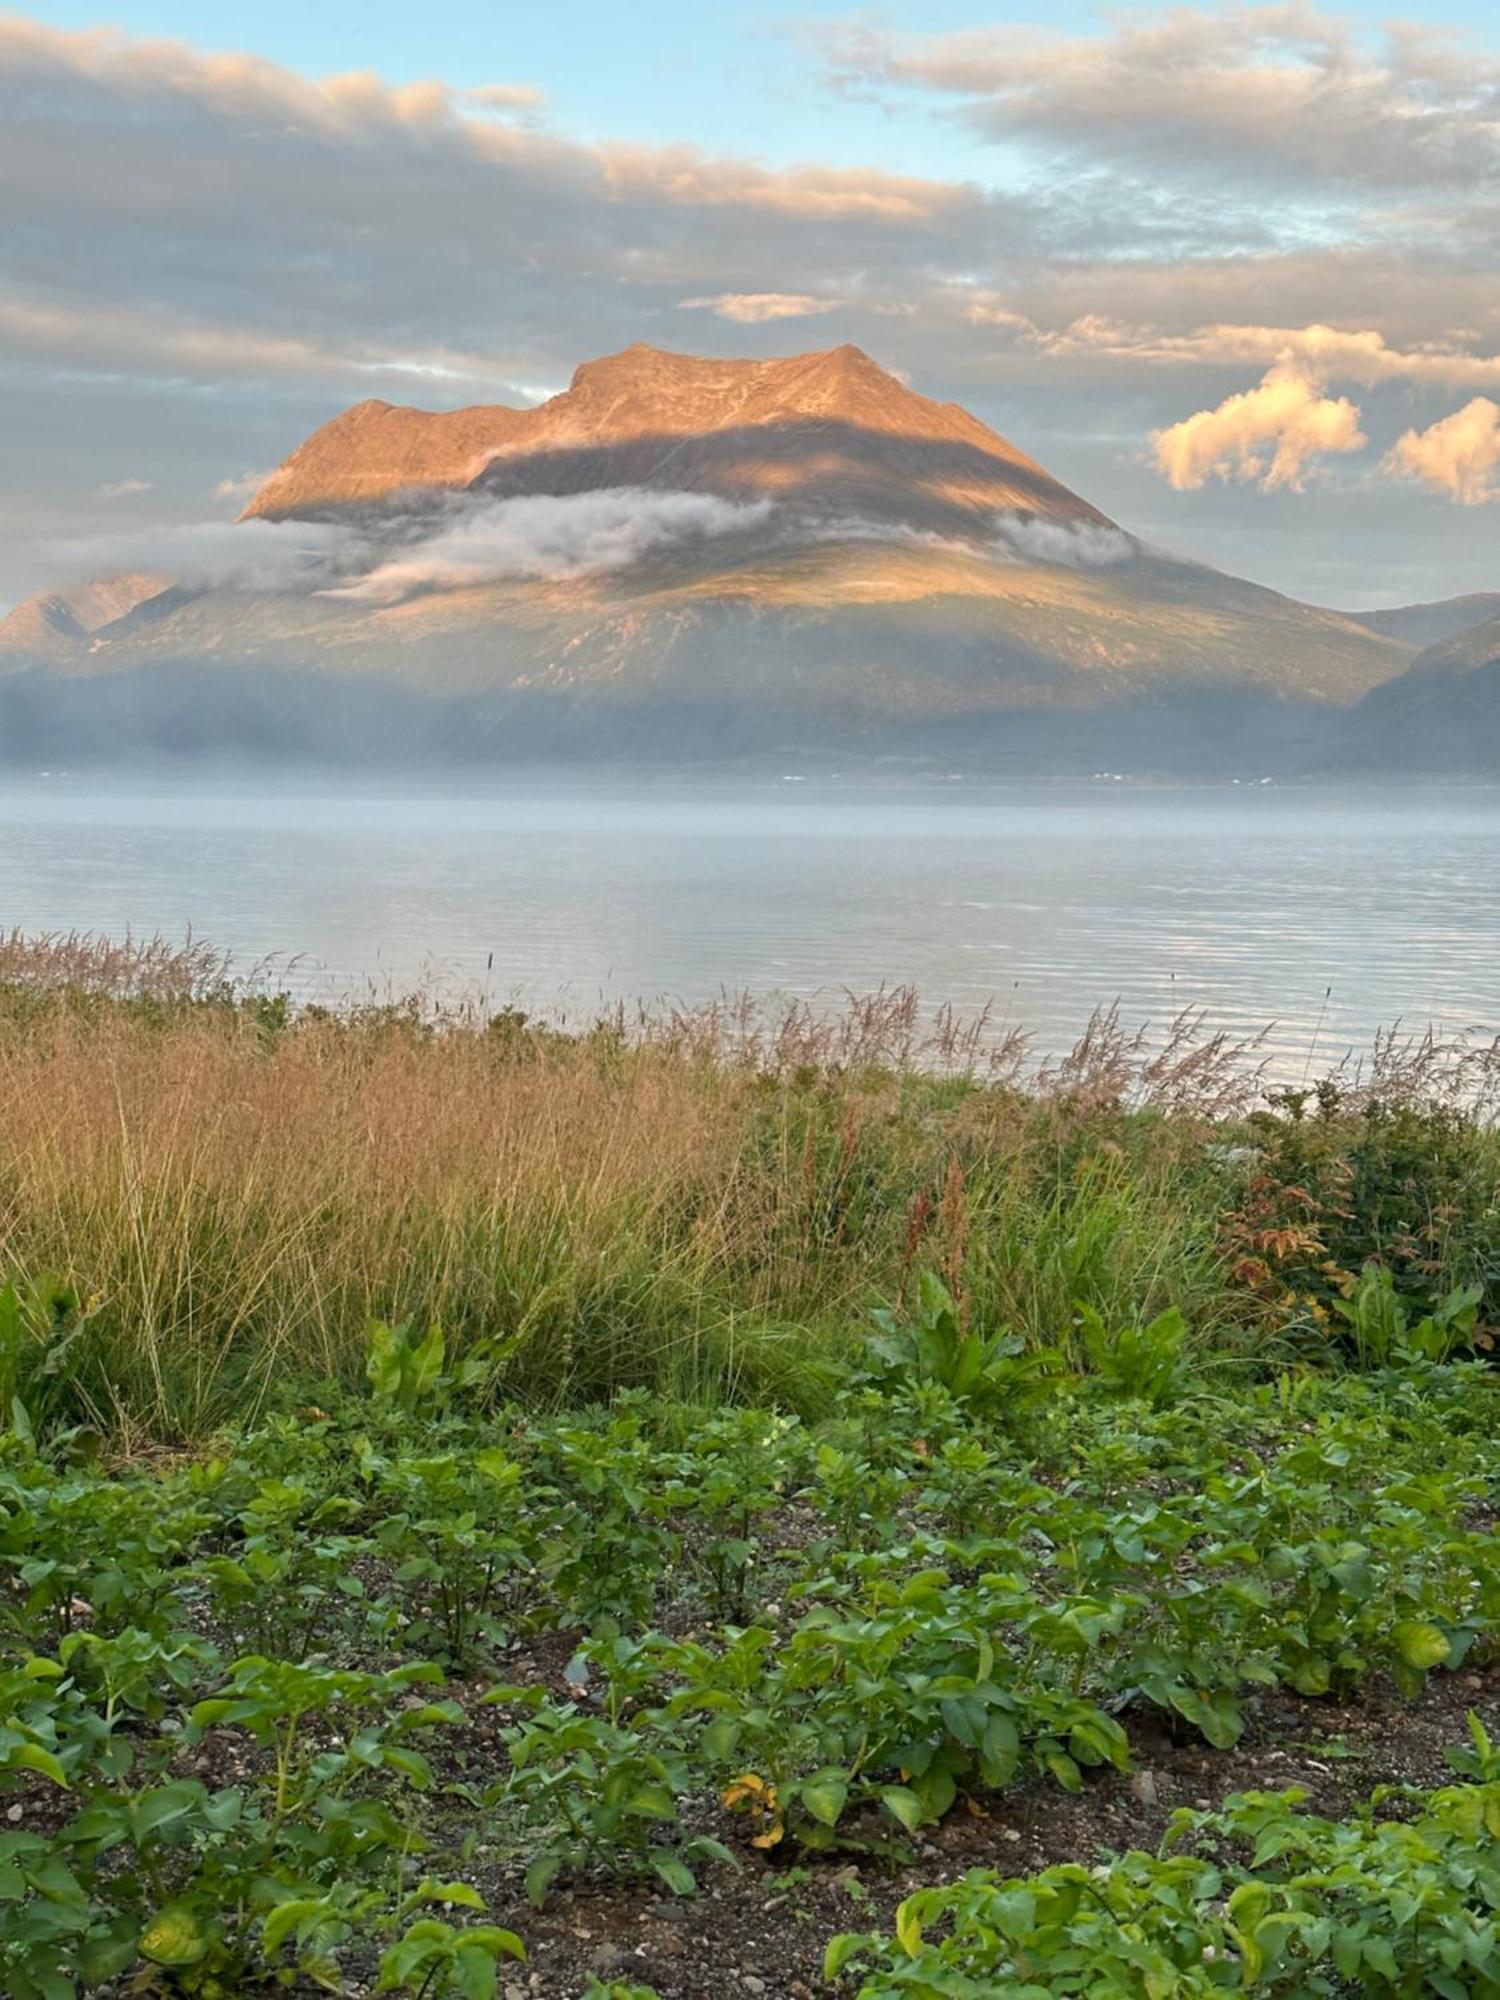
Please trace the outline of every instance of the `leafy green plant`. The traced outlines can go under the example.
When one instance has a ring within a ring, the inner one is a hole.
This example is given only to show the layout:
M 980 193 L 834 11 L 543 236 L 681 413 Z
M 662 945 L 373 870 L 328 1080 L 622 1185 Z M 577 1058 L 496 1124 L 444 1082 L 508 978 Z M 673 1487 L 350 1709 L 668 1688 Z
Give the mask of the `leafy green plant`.
M 680 1830 L 678 1798 L 690 1785 L 689 1763 L 673 1733 L 644 1719 L 639 1726 L 583 1712 L 576 1703 L 555 1704 L 539 1689 L 499 1688 L 486 1697 L 527 1709 L 527 1719 L 507 1730 L 511 1778 L 493 1797 L 518 1811 L 536 1848 L 525 1877 L 528 1895 L 539 1905 L 562 1869 L 594 1866 L 615 1874 L 655 1875 L 675 1894 L 691 1894 L 696 1885 L 695 1862 L 732 1859 L 727 1848 L 708 1836 L 685 1837 Z
M 1473 1337 L 1484 1288 L 1478 1284 L 1455 1288 L 1419 1319 L 1414 1320 L 1389 1268 L 1372 1263 L 1366 1267 L 1351 1297 L 1334 1300 L 1333 1309 L 1348 1326 L 1361 1365 L 1385 1367 L 1421 1360 L 1442 1362 Z
M 1028 1351 L 1024 1337 L 1005 1331 L 987 1333 L 965 1326 L 954 1298 L 935 1272 L 923 1272 L 918 1281 L 916 1309 L 909 1320 L 887 1308 L 873 1314 L 878 1333 L 869 1343 L 870 1362 L 885 1380 L 910 1386 L 922 1383 L 938 1384 L 958 1401 L 993 1407 L 1021 1401 L 1035 1392 L 1036 1379 L 1045 1374 L 1053 1358 L 1049 1354 Z
M 409 1412 L 435 1397 L 442 1383 L 445 1343 L 443 1331 L 436 1323 L 420 1334 L 413 1319 L 392 1324 L 372 1319 L 367 1328 L 366 1375 L 375 1398 Z
M 1492 1916 L 1500 1896 L 1500 1786 L 1445 1789 L 1422 1797 L 1414 1821 L 1378 1821 L 1372 1804 L 1348 1823 L 1332 1822 L 1303 1813 L 1301 1793 L 1237 1795 L 1219 1813 L 1178 1812 L 1157 1857 L 1134 1851 L 1096 1868 L 1064 1863 L 1029 1878 L 1005 1880 L 979 1871 L 948 1887 L 919 1890 L 898 1908 L 893 1939 L 849 1934 L 832 1941 L 824 1969 L 830 1980 L 861 1972 L 860 2000 L 890 2000 L 900 1995 L 971 2000 L 997 1990 L 1042 2000 L 1065 1995 L 1197 1996 L 1250 1991 L 1278 2000 L 1351 1990 L 1372 1997 L 1433 1993 L 1457 2000 L 1500 1992 L 1500 1952 Z
M 1096 1307 L 1080 1300 L 1074 1309 L 1089 1364 L 1096 1376 L 1118 1394 L 1137 1397 L 1157 1408 L 1174 1401 L 1185 1391 L 1188 1379 L 1187 1354 L 1188 1326 L 1182 1312 L 1173 1306 L 1144 1325 L 1134 1324 L 1112 1330 Z
M 70 1405 L 71 1386 L 82 1358 L 81 1335 L 98 1306 L 86 1306 L 71 1287 L 51 1278 L 12 1280 L 0 1287 L 0 1435 L 7 1431 L 30 1444 L 52 1429 Z
M 464 2000 L 492 2000 L 497 1990 L 499 1963 L 504 1959 L 525 1960 L 527 1951 L 515 1932 L 492 1925 L 453 1926 L 441 1920 L 429 1917 L 415 1920 L 381 1957 L 376 1992 L 409 1992 L 419 2000 L 446 1994 L 462 1995 Z M 470 1890 L 474 1905 L 480 1901 Z

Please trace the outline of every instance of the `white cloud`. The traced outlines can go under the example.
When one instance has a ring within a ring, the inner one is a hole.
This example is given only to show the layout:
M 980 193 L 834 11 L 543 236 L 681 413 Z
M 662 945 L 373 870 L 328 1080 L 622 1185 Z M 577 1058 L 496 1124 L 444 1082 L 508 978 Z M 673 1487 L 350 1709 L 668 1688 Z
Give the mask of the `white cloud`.
M 249 500 L 265 486 L 272 476 L 274 468 L 257 471 L 246 471 L 235 477 L 227 477 L 218 481 L 213 489 L 213 496 L 218 499 L 233 500 Z
M 1434 490 L 1448 494 L 1459 506 L 1480 506 L 1500 499 L 1500 404 L 1480 396 L 1461 409 L 1424 430 L 1408 429 L 1386 457 L 1385 468 L 1398 476 L 1418 479 Z
M 1201 411 L 1152 435 L 1158 467 L 1171 485 L 1180 490 L 1200 490 L 1210 478 L 1257 484 L 1264 492 L 1282 488 L 1301 492 L 1309 465 L 1322 455 L 1355 453 L 1366 445 L 1359 408 L 1345 398 L 1327 397 L 1319 380 L 1294 361 L 1275 364 L 1256 388 L 1228 397 L 1215 408 Z
M 1133 539 L 1115 527 L 1101 523 L 1056 521 L 1013 514 L 1001 516 L 997 523 L 999 538 L 1004 549 L 1021 559 L 1078 568 L 1105 567 L 1127 559 L 1137 551 Z
M 834 76 L 856 90 L 930 91 L 951 98 L 966 124 L 1009 146 L 1026 140 L 1077 161 L 1125 166 L 1145 180 L 1212 181 L 1222 204 L 1250 187 L 1273 185 L 1284 192 L 1280 215 L 1266 218 L 1273 229 L 1337 190 L 1387 190 L 1484 198 L 1500 160 L 1500 65 L 1484 49 L 1454 33 L 1404 26 L 1366 35 L 1345 16 L 1299 0 L 1131 11 L 1093 33 L 1068 34 L 1021 25 L 912 37 L 888 36 L 860 24 L 835 29 L 827 41 Z
M 572 495 L 514 497 L 462 513 L 437 532 L 383 560 L 361 577 L 328 589 L 329 595 L 388 605 L 423 591 L 471 586 L 502 579 L 562 579 L 626 568 L 654 551 L 751 527 L 768 518 L 770 502 L 739 504 L 706 494 L 617 487 Z
M 825 314 L 836 309 L 842 301 L 819 298 L 813 295 L 765 292 L 761 293 L 721 293 L 713 296 L 689 298 L 679 301 L 679 310 L 707 310 L 717 316 L 737 323 L 748 324 Z
M 505 114 L 518 111 L 537 111 L 547 102 L 546 93 L 538 87 L 518 84 L 491 84 L 468 88 L 461 93 L 463 102 L 480 110 Z
M 96 490 L 99 497 L 111 500 L 139 495 L 152 490 L 152 482 L 135 477 L 128 477 L 119 481 L 102 483 Z
M 298 590 L 332 578 L 343 564 L 358 561 L 364 545 L 351 530 L 333 524 L 254 520 L 246 523 L 206 522 L 134 533 L 71 539 L 57 543 L 51 552 L 60 564 L 75 575 L 90 577 L 140 571 L 161 575 L 190 588 L 233 588 L 258 591 Z
M 1017 324 L 1029 342 L 1052 356 L 1093 355 L 1170 366 L 1237 366 L 1297 362 L 1318 378 L 1344 380 L 1368 387 L 1398 381 L 1455 387 L 1500 384 L 1500 355 L 1469 352 L 1455 340 L 1408 349 L 1392 346 L 1378 329 L 1347 330 L 1316 323 L 1300 328 L 1239 324 L 1208 325 L 1175 335 L 1153 327 L 1135 327 L 1102 315 L 1083 315 L 1059 333 L 1043 332 L 1022 317 L 978 304 L 970 311 L 984 322 Z

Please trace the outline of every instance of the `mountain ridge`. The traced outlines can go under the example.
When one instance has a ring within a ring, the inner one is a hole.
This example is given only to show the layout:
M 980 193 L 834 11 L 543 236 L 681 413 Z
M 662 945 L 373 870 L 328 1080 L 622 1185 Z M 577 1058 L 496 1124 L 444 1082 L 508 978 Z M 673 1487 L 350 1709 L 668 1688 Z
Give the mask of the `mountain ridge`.
M 1183 760 L 1255 754 L 1256 730 L 1281 745 L 1302 718 L 1347 710 L 1407 666 L 1414 648 L 1362 623 L 1146 546 L 963 406 L 927 399 L 852 346 L 769 360 L 722 362 L 639 345 L 578 366 L 566 391 L 528 409 L 478 405 L 445 414 L 366 400 L 335 416 L 291 452 L 244 509 L 245 574 L 180 575 L 38 657 L 0 624 L 0 655 L 12 665 L 103 677 L 142 674 L 179 704 L 195 699 L 191 667 L 287 689 L 286 675 L 404 690 L 425 700 L 480 704 L 474 735 L 521 752 L 528 730 L 559 742 L 615 732 L 664 745 L 713 716 L 728 756 L 750 743 L 903 746 L 960 742 L 977 758 L 1009 754 L 1023 740 L 1109 742 L 1109 716 L 1151 712 L 1141 740 Z M 1173 716 L 1192 713 L 1191 741 L 1173 749 Z M 266 579 L 265 551 L 288 554 Z

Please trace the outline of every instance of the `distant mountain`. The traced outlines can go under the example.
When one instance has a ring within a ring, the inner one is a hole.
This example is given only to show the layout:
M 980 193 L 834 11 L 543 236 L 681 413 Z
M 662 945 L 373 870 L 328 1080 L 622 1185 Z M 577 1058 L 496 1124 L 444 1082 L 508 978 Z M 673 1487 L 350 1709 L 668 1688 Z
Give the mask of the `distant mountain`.
M 363 756 L 381 729 L 351 719 L 395 716 L 391 752 L 481 757 L 886 755 L 1071 769 L 1131 760 L 1137 768 L 1246 769 L 1304 746 L 1413 657 L 1404 640 L 1145 546 L 965 409 L 923 398 L 852 346 L 774 361 L 710 361 L 638 346 L 579 368 L 568 390 L 533 409 L 479 408 L 436 414 L 365 402 L 335 418 L 290 455 L 245 510 L 242 558 L 131 596 L 118 616 L 36 644 L 37 599 L 0 625 L 0 753 L 54 756 L 53 738 L 104 738 L 173 751 L 243 734 L 278 754 L 311 730 L 322 755 L 337 713 Z M 112 688 L 58 690 L 59 666 Z
M 1436 646 L 1471 631 L 1500 614 L 1500 592 L 1473 593 L 1437 601 L 1363 612 L 1343 613 L 1348 620 L 1368 630 L 1423 649 Z
M 27 599 L 0 622 L 0 663 L 6 654 L 41 660 L 69 660 L 85 650 L 92 635 L 123 617 L 137 605 L 167 588 L 165 579 L 142 574 L 125 574 L 92 581 L 65 591 L 44 592 Z
M 1366 766 L 1416 770 L 1430 774 L 1500 776 L 1500 615 L 1418 655 L 1404 674 L 1371 691 L 1352 716 L 1347 753 L 1350 760 Z

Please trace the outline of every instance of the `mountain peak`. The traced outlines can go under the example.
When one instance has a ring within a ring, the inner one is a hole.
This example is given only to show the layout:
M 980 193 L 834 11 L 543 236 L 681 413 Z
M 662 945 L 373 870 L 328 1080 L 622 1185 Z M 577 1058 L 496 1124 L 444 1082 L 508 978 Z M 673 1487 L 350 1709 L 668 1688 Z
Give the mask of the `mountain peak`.
M 1074 524 L 1107 525 L 1104 517 L 963 407 L 926 399 L 852 343 L 788 356 L 753 359 L 703 357 L 639 343 L 579 365 L 565 391 L 530 409 L 487 406 L 435 413 L 371 400 L 354 406 L 313 435 L 286 460 L 245 511 L 247 516 L 319 515 L 425 488 L 471 488 L 479 495 L 506 497 L 633 486 L 714 493 L 736 501 L 768 499 L 829 521 L 899 524 L 918 532 L 976 538 L 993 535 L 996 514 L 1017 513 Z

